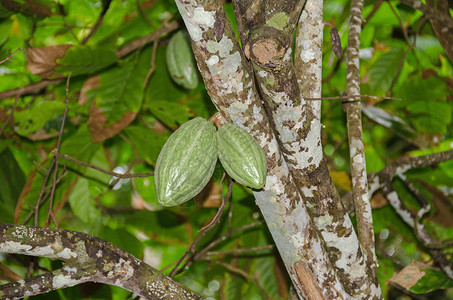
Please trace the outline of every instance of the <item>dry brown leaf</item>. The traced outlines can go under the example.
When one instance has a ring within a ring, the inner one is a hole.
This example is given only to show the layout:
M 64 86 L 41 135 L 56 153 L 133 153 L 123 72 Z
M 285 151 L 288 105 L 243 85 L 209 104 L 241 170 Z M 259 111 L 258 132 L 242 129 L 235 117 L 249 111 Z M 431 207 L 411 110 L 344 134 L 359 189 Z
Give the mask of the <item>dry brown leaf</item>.
M 374 194 L 371 199 L 371 205 L 372 209 L 376 209 L 384 206 L 388 204 L 389 202 L 387 198 L 380 192 L 378 192 Z
M 397 284 L 407 290 L 408 290 L 418 282 L 418 280 L 422 278 L 426 273 L 420 269 L 426 269 L 430 266 L 420 262 L 416 261 L 412 261 L 411 263 L 404 268 L 398 273 L 395 273 L 389 281 Z
M 39 130 L 27 136 L 30 140 L 35 141 L 45 140 L 48 139 L 53 138 L 59 135 L 59 132 L 55 132 L 49 133 L 44 129 L 39 129 Z
M 11 282 L 19 281 L 19 280 L 23 279 L 21 276 L 16 273 L 6 266 L 0 263 L 0 280 L 3 280 Z
M 50 8 L 42 4 L 37 1 L 29 0 L 22 1 L 2 0 L 1 3 L 4 7 L 8 9 L 16 12 L 20 12 L 24 13 L 31 14 L 43 17 L 49 17 L 53 14 Z
M 201 203 L 203 208 L 204 207 L 219 207 L 221 203 L 221 201 L 220 192 L 218 184 L 211 178 L 207 185 L 206 185 L 203 189 L 195 198 L 196 203 Z
M 79 98 L 78 103 L 79 105 L 83 105 L 89 102 L 89 100 L 86 95 L 86 93 L 90 90 L 96 89 L 100 84 L 100 80 L 99 76 L 94 76 L 89 78 L 84 82 L 84 83 L 81 89 Z
M 418 179 L 417 181 L 421 184 L 426 188 L 427 188 L 432 195 L 433 196 L 431 200 L 434 205 L 434 213 L 430 219 L 440 225 L 446 227 L 453 227 L 453 219 L 451 216 L 453 212 L 453 208 L 450 199 L 445 195 L 443 191 L 432 185 L 428 183 Z
M 154 132 L 155 132 L 159 134 L 163 134 L 167 131 L 167 127 L 162 122 L 158 120 L 156 120 L 154 124 L 154 130 L 153 128 Z
M 57 64 L 56 60 L 64 57 L 67 50 L 72 45 L 60 45 L 50 46 L 38 48 L 30 48 L 26 49 L 27 57 L 27 67 L 33 75 L 37 75 L 45 79 L 50 77 L 55 71 Z
M 92 142 L 101 142 L 107 139 L 112 137 L 118 133 L 127 126 L 134 120 L 136 116 L 136 112 L 128 112 L 124 114 L 120 120 L 112 124 L 106 126 L 107 120 L 102 110 L 96 106 L 96 100 L 94 100 L 90 108 L 90 116 L 87 123 L 89 129 L 92 134 Z

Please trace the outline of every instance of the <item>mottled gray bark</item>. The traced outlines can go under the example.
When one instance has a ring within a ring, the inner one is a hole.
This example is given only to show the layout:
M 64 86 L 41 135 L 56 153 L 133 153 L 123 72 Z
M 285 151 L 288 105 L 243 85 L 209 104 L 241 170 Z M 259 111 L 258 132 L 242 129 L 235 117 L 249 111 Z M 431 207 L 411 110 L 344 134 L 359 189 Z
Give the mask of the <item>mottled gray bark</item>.
M 314 164 L 300 162 L 300 168 L 297 173 L 298 185 L 302 187 L 303 195 L 314 224 L 324 240 L 325 245 L 336 272 L 347 293 L 353 297 L 359 297 L 365 295 L 373 295 L 372 290 L 376 288 L 371 277 L 366 273 L 367 267 L 362 250 L 359 246 L 359 242 L 351 221 L 342 205 L 338 194 L 330 176 L 325 159 L 321 159 Z M 322 20 L 323 0 L 308 0 L 300 18 L 297 30 L 295 58 L 295 64 L 297 79 L 302 95 L 307 98 L 321 98 L 322 67 L 322 47 L 324 26 Z M 313 126 L 309 134 L 317 141 L 321 141 L 321 101 L 303 101 L 303 110 L 311 112 Z M 307 157 L 323 156 L 322 147 L 311 145 L 303 154 Z
M 362 134 L 361 104 L 356 99 L 352 98 L 345 102 L 347 118 L 348 136 L 350 152 L 350 159 L 354 205 L 357 218 L 357 226 L 359 242 L 364 252 L 367 266 L 367 272 L 370 278 L 374 278 L 375 291 L 380 291 L 375 294 L 375 298 L 382 298 L 377 280 L 376 269 L 377 271 L 377 259 L 375 253 L 375 244 L 373 224 L 370 200 L 368 193 L 368 185 L 365 158 L 365 153 Z M 360 38 L 362 19 L 363 0 L 352 0 L 351 5 L 348 35 L 347 64 L 347 95 L 360 95 L 359 55 Z
M 14 225 L 0 223 L 0 251 L 8 253 L 21 254 L 43 257 L 59 260 L 63 262 L 63 267 L 57 270 L 16 282 L 0 286 L 0 299 L 18 299 L 47 292 L 58 289 L 73 286 L 86 282 L 98 282 L 117 286 L 128 290 L 146 299 L 203 299 L 185 287 L 126 252 L 107 242 L 93 236 L 83 233 L 60 229 Z
M 430 18 L 430 21 L 436 36 L 444 49 L 449 59 L 453 64 L 453 28 L 447 26 L 441 21 L 435 18 Z M 448 0 L 438 0 L 436 1 L 430 0 L 427 1 L 427 6 L 433 9 L 436 13 L 436 15 L 441 15 L 444 19 L 448 19 L 452 20 L 448 4 Z

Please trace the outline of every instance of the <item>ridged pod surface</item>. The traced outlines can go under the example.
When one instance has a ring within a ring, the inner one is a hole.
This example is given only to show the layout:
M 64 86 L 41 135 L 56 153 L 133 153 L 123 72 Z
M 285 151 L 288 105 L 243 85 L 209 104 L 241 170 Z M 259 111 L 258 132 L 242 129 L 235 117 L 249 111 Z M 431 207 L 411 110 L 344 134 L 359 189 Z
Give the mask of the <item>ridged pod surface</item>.
M 243 185 L 258 189 L 262 188 L 265 184 L 267 168 L 266 159 L 264 152 L 255 139 L 244 130 L 231 123 L 227 123 L 219 128 L 217 135 L 219 158 L 225 170 L 234 180 Z
M 155 170 L 155 175 L 154 179 L 158 202 L 164 206 L 175 206 L 186 202 L 194 197 L 205 187 L 212 175 L 217 161 L 218 155 L 216 139 L 216 130 L 214 124 L 202 118 L 198 117 L 185 123 L 169 137 L 158 157 Z
M 166 61 L 168 70 L 173 80 L 178 84 L 188 89 L 193 89 L 198 85 L 199 81 L 195 59 L 192 50 L 189 36 L 182 31 L 180 31 L 173 35 L 166 50 Z

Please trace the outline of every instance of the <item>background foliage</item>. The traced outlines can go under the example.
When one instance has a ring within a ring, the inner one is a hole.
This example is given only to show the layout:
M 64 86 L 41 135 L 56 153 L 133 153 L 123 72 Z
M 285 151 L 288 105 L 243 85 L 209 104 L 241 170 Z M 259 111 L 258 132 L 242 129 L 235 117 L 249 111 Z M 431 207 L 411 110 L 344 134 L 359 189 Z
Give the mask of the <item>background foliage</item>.
M 165 24 L 178 20 L 178 30 L 185 30 L 174 4 L 171 0 L 132 1 L 108 0 L 55 1 L 24 1 L 12 11 L 9 1 L 2 1 L 0 8 L 0 59 L 6 58 L 19 48 L 24 48 L 0 66 L 0 92 L 29 85 L 49 78 L 56 82 L 46 89 L 20 98 L 8 97 L 0 100 L 0 222 L 34 225 L 34 218 L 29 218 L 40 194 L 44 196 L 36 225 L 53 226 L 48 220 L 49 190 L 40 191 L 56 145 L 65 107 L 65 82 L 56 80 L 71 73 L 68 112 L 59 152 L 104 169 L 118 172 L 145 173 L 153 170 L 159 151 L 173 130 L 196 115 L 209 119 L 216 112 L 202 83 L 192 90 L 186 90 L 173 82 L 167 70 L 165 52 L 170 38 L 177 31 L 169 30 L 159 33 L 156 39 L 126 54 L 120 51 L 135 40 L 157 31 Z M 397 1 L 365 1 L 360 58 L 362 94 L 397 97 L 402 101 L 363 99 L 364 137 L 368 172 L 377 172 L 396 158 L 438 152 L 453 147 L 452 115 L 453 105 L 453 67 L 423 14 Z M 59 227 L 89 233 L 111 242 L 153 266 L 167 273 L 213 216 L 220 204 L 219 183 L 224 170 L 218 164 L 211 184 L 192 203 L 174 208 L 163 208 L 157 202 L 152 177 L 116 180 L 111 176 L 60 157 L 60 171 L 53 202 L 53 209 Z M 230 236 L 175 279 L 208 299 L 283 299 L 288 297 L 289 281 L 275 249 L 264 247 L 273 243 L 264 224 Z M 399 218 L 382 195 L 376 194 L 372 201 L 379 262 L 379 280 L 387 298 L 393 299 L 410 293 L 387 280 L 414 260 L 429 263 L 430 253 L 417 240 L 411 229 Z M 453 161 L 431 168 L 409 171 L 408 177 L 422 192 L 433 208 L 424 222 L 434 236 L 443 239 L 452 238 Z M 341 194 L 346 194 L 350 189 L 346 121 L 340 100 L 324 100 L 323 105 L 323 145 L 332 176 Z M 202 239 L 196 249 L 201 250 L 215 240 L 233 230 L 262 219 L 249 189 L 236 184 L 232 193 L 232 217 L 224 216 L 219 224 Z M 346 88 L 346 63 L 333 54 L 328 30 L 326 28 L 323 58 L 323 97 L 340 96 Z M 78 299 L 82 297 L 119 299 L 132 298 L 129 292 L 110 286 L 86 284 L 33 298 L 58 299 Z M 409 292 L 453 299 L 453 281 L 440 271 L 426 266 L 425 274 Z M 29 269 L 30 257 L 1 255 L 2 280 L 11 280 L 8 270 L 21 277 L 55 268 L 57 263 L 46 259 L 36 260 L 34 270 Z M 324 20 L 337 27 L 345 48 L 350 2 L 345 0 L 325 1 Z M 394 186 L 409 209 L 418 210 L 421 206 L 400 180 L 394 180 Z M 257 247 L 262 249 L 239 255 L 219 251 Z M 230 2 L 224 6 L 233 19 Z

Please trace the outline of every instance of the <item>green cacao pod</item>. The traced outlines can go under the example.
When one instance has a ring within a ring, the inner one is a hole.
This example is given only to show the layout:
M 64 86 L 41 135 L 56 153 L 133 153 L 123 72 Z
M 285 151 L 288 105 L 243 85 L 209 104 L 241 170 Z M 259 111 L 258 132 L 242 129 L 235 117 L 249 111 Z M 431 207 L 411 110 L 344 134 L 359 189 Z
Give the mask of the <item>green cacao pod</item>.
M 177 84 L 189 89 L 193 89 L 198 85 L 199 81 L 196 65 L 190 42 L 190 39 L 186 33 L 182 31 L 180 31 L 174 34 L 169 43 L 166 52 L 167 68 L 172 78 Z
M 164 206 L 175 206 L 188 201 L 198 194 L 208 182 L 212 175 L 217 161 L 218 155 L 216 140 L 216 128 L 212 123 L 202 118 L 198 117 L 185 123 L 169 137 L 158 157 L 156 165 L 154 178 L 158 202 Z
M 217 134 L 217 138 L 219 157 L 222 164 L 227 173 L 236 181 L 241 184 L 252 188 L 259 189 L 263 187 L 265 183 L 267 170 L 266 159 L 264 152 L 255 139 L 244 130 L 231 123 L 228 123 L 219 128 Z

